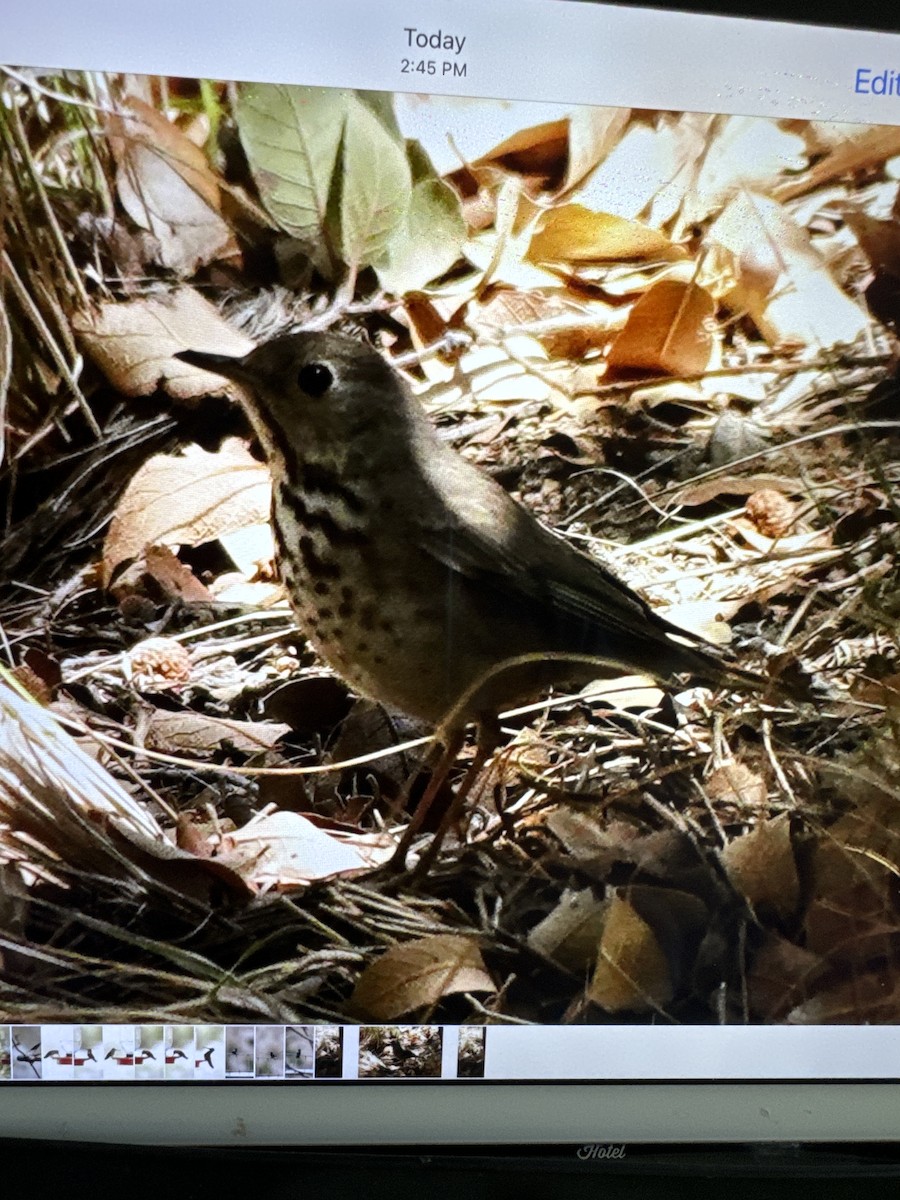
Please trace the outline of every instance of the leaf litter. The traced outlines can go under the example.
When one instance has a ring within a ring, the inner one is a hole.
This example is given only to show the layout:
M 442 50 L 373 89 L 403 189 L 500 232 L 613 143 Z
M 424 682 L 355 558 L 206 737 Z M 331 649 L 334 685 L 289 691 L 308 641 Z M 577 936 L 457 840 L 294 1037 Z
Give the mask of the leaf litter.
M 2 81 L 0 176 L 5 194 L 1 377 L 4 410 L 2 637 L 12 675 L 0 684 L 0 858 L 4 968 L 0 1007 L 7 1019 L 366 1021 L 892 1022 L 898 1020 L 897 483 L 897 130 L 790 121 L 563 107 L 97 75 L 9 72 Z M 264 530 L 270 490 L 231 385 L 179 363 L 182 348 L 237 354 L 290 323 L 351 328 L 395 360 L 445 436 L 578 547 L 607 561 L 674 621 L 732 645 L 742 660 L 807 693 L 794 703 L 613 680 L 503 718 L 506 738 L 429 875 L 398 879 L 382 869 L 405 824 L 402 787 L 430 732 L 359 702 L 317 662 L 282 606 Z M 431 1070 L 435 1039 L 387 1025 L 367 1049 L 373 1074 Z M 266 714 L 267 696 L 288 684 L 290 721 Z

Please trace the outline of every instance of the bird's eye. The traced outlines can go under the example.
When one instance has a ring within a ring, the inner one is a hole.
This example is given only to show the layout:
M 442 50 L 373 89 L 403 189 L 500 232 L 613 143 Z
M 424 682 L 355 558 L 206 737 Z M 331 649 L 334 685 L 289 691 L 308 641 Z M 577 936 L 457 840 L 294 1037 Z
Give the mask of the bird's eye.
M 327 365 L 318 362 L 304 365 L 298 373 L 298 384 L 302 391 L 314 398 L 318 398 L 324 395 L 334 381 L 333 373 Z

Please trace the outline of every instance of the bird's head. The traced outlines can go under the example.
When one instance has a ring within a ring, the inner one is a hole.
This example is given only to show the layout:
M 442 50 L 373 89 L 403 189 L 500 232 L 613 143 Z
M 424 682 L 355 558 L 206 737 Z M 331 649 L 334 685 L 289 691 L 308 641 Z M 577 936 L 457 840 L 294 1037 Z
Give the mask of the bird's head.
M 190 350 L 177 353 L 177 359 L 241 384 L 249 417 L 268 457 L 281 457 L 288 465 L 298 454 L 306 456 L 352 444 L 363 450 L 367 440 L 394 440 L 395 449 L 400 452 L 414 404 L 401 378 L 375 349 L 358 340 L 341 334 L 324 332 L 301 332 L 273 338 L 241 358 Z

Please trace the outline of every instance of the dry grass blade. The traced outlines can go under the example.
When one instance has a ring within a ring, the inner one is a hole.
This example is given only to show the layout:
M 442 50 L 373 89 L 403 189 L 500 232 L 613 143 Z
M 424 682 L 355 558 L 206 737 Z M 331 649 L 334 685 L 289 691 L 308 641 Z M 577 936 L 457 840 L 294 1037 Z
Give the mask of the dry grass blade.
M 90 846 L 100 834 L 101 823 L 104 819 L 122 832 L 154 841 L 163 839 L 162 830 L 148 812 L 62 729 L 52 714 L 18 691 L 7 671 L 0 669 L 0 809 L 7 824 L 6 842 L 15 842 L 17 831 L 38 839 L 48 838 L 45 848 L 53 857 L 61 848 L 60 830 L 65 829 L 67 837 Z M 71 853 L 74 848 L 70 842 L 66 849 Z

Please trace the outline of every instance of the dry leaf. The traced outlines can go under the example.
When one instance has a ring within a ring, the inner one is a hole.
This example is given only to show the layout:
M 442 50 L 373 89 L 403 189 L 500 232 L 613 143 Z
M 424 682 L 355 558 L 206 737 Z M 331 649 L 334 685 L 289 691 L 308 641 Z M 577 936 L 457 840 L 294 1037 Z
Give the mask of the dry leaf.
M 475 168 L 497 165 L 525 176 L 551 176 L 559 173 L 567 155 L 569 127 L 567 120 L 561 119 L 518 130 L 472 164 Z
M 219 539 L 224 549 L 236 566 L 243 577 L 249 580 L 261 577 L 264 581 L 271 582 L 273 577 L 275 556 L 275 546 L 271 523 L 266 521 L 219 534 Z
M 229 605 L 263 609 L 276 607 L 285 601 L 285 594 L 282 585 L 274 582 L 252 581 L 248 582 L 239 572 L 230 572 L 220 577 L 210 585 L 210 593 L 217 602 Z
M 146 730 L 144 740 L 148 748 L 169 753 L 202 755 L 230 747 L 242 754 L 256 754 L 269 750 L 291 730 L 288 725 L 271 722 L 255 722 L 216 717 L 190 710 L 176 712 L 157 710 L 151 717 Z
M 581 869 L 604 881 L 608 879 L 611 868 L 618 863 L 632 863 L 641 872 L 669 880 L 680 878 L 686 870 L 694 870 L 695 851 L 686 835 L 670 829 L 645 833 L 626 821 L 604 819 L 603 824 L 575 809 L 559 807 L 547 817 L 547 826 L 562 843 Z M 670 909 L 677 903 L 673 889 L 666 888 L 663 903 Z M 628 895 L 633 899 L 634 887 Z
M 802 137 L 783 128 L 777 120 L 757 117 L 732 116 L 719 119 L 719 126 L 716 133 L 705 147 L 696 184 L 685 197 L 681 218 L 686 226 L 699 225 L 713 213 L 721 210 L 739 190 L 751 189 L 769 195 L 786 173 L 794 176 L 807 165 L 808 158 Z
M 874 276 L 867 286 L 865 293 L 867 304 L 871 313 L 896 332 L 900 323 L 900 222 L 896 216 L 897 198 L 890 220 L 879 220 L 862 213 L 848 212 L 844 214 L 845 222 L 853 231 L 860 247 L 867 256 L 872 267 Z
M 696 284 L 670 280 L 662 280 L 655 284 L 634 304 L 624 328 L 612 343 L 607 361 L 609 373 L 645 372 L 652 374 L 693 375 L 702 373 L 708 366 L 712 350 L 712 323 L 715 312 L 715 302 L 708 292 Z
M 729 842 L 722 853 L 725 865 L 734 886 L 755 910 L 772 909 L 781 920 L 788 920 L 796 912 L 800 897 L 800 885 L 790 833 L 790 819 L 786 813 L 769 820 L 761 822 L 748 832 Z
M 830 145 L 830 151 L 803 175 L 796 179 L 789 180 L 778 187 L 774 193 L 779 200 L 785 201 L 807 193 L 827 182 L 882 163 L 900 153 L 900 127 L 894 126 L 849 124 L 838 127 L 835 141 L 836 127 L 827 123 L 804 123 L 808 128 L 808 136 L 823 135 Z M 821 147 L 813 143 L 813 152 L 818 153 Z
M 764 1022 L 773 1023 L 784 1021 L 788 1011 L 806 1000 L 826 965 L 821 957 L 773 933 L 766 933 L 764 940 L 754 957 L 747 981 L 748 999 L 752 1013 Z
M 758 774 L 741 762 L 730 762 L 714 768 L 706 782 L 705 790 L 709 799 L 715 803 L 732 805 L 742 810 L 747 809 L 757 810 L 763 807 L 767 801 L 768 791 L 765 782 Z
M 666 693 L 648 675 L 629 675 L 620 677 L 593 680 L 581 689 L 580 694 L 590 703 L 604 702 L 613 708 L 623 711 L 631 710 L 648 711 L 658 708 Z
M 117 163 L 116 184 L 122 206 L 133 222 L 155 238 L 158 264 L 183 276 L 193 274 L 199 267 L 237 252 L 237 243 L 227 223 L 222 219 L 219 181 L 209 165 L 204 151 L 163 115 L 137 97 L 128 96 L 120 113 L 110 119 L 110 142 Z
M 887 708 L 893 720 L 900 706 L 900 674 L 892 673 L 877 680 L 861 677 L 852 686 L 852 693 L 855 699 L 867 704 Z
M 673 243 L 663 234 L 637 222 L 607 213 L 592 211 L 578 204 L 570 204 L 550 210 L 538 223 L 537 231 L 531 239 L 527 254 L 528 260 L 534 263 L 598 264 L 607 262 L 638 261 L 671 261 L 686 257 L 686 251 Z
M 599 957 L 594 975 L 587 991 L 588 998 L 609 1013 L 652 1010 L 666 1004 L 673 996 L 673 984 L 667 959 L 652 929 L 637 913 L 628 900 L 616 895 L 610 904 L 599 951 Z
M 109 302 L 75 315 L 72 324 L 89 357 L 100 369 L 113 387 L 129 397 L 149 396 L 159 387 L 173 399 L 183 402 L 195 401 L 212 393 L 238 397 L 238 386 L 225 380 L 218 381 L 207 372 L 174 359 L 174 353 L 187 349 L 199 349 L 240 357 L 253 349 L 253 343 L 227 323 L 216 308 L 192 288 L 181 288 L 163 297 L 148 297 L 121 303 Z
M 404 297 L 404 307 L 416 349 L 420 351 L 433 345 L 443 339 L 448 330 L 448 321 L 433 300 L 421 292 L 411 292 Z
M 119 504 L 103 547 L 102 582 L 106 586 L 119 565 L 142 554 L 149 545 L 194 546 L 214 540 L 222 534 L 267 520 L 270 504 L 270 484 L 267 469 L 252 457 L 244 444 L 236 439 L 228 439 L 217 453 L 209 453 L 192 445 L 179 455 L 159 455 L 149 460 L 133 478 Z
M 692 599 L 672 604 L 660 605 L 658 610 L 668 621 L 687 632 L 701 637 L 715 645 L 726 646 L 732 642 L 732 632 L 727 620 L 735 615 L 746 602 L 746 596 L 742 594 L 735 599 Z M 689 587 L 689 580 L 684 581 L 685 590 Z
M 559 899 L 555 908 L 531 930 L 528 936 L 528 946 L 535 952 L 559 964 L 567 970 L 580 975 L 596 960 L 609 903 L 597 899 L 590 888 L 579 891 L 567 889 Z
M 841 290 L 818 251 L 812 246 L 809 236 L 779 204 L 759 194 L 746 192 L 735 198 L 710 229 L 710 240 L 720 247 L 719 252 L 711 254 L 705 270 L 730 275 L 734 285 L 728 302 L 748 312 L 770 345 L 819 349 L 853 342 L 867 329 L 867 319 L 861 308 Z
M 622 860 L 631 861 L 627 844 L 635 838 L 636 832 L 632 826 L 609 828 L 601 824 L 593 817 L 577 809 L 559 806 L 550 812 L 546 820 L 547 827 L 558 839 L 582 869 L 590 869 L 597 878 L 604 878 L 613 864 Z
M 486 968 L 476 941 L 460 935 L 438 934 L 392 946 L 377 960 L 364 970 L 357 983 L 349 1005 L 352 1012 L 367 1020 L 388 1021 L 436 1004 L 444 997 L 456 993 L 496 991 Z
M 169 604 L 208 604 L 213 599 L 210 589 L 200 582 L 191 569 L 170 551 L 168 546 L 147 546 L 143 558 L 138 558 L 130 570 L 121 572 L 110 590 L 120 604 L 132 596 L 143 592 L 145 584 L 150 582 Z
M 679 143 L 684 139 L 675 126 L 668 124 L 655 129 L 641 122 L 631 124 L 621 139 L 577 193 L 578 201 L 591 210 L 633 219 L 647 212 L 654 200 L 679 177 L 685 156 Z M 703 137 L 688 157 L 693 160 L 706 141 Z M 686 179 L 681 183 L 675 203 L 669 206 L 674 211 L 686 183 Z M 654 225 L 661 224 L 654 214 Z
M 856 829 L 853 843 L 841 845 L 842 830 L 839 822 L 816 847 L 812 862 L 812 896 L 807 909 L 804 926 L 806 948 L 835 962 L 861 967 L 877 958 L 890 958 L 900 930 L 895 898 L 897 868 L 886 858 L 884 863 L 867 856 L 863 831 Z
M 765 451 L 771 444 L 772 436 L 771 431 L 758 421 L 753 414 L 738 411 L 734 408 L 727 408 L 717 418 L 709 435 L 707 446 L 707 459 L 711 468 L 719 468 Z
M 632 115 L 628 108 L 584 106 L 575 109 L 569 116 L 568 141 L 568 160 L 565 177 L 561 191 L 567 192 L 578 186 L 607 156 L 619 141 Z
M 323 830 L 301 815 L 290 812 L 278 812 L 251 822 L 223 841 L 223 853 L 215 860 L 236 872 L 258 891 L 291 890 L 334 877 L 357 874 L 371 869 L 378 855 L 371 836 L 364 840 L 365 854 L 354 845 L 354 839 L 339 838 Z M 380 862 L 387 861 L 395 845 L 382 838 Z

